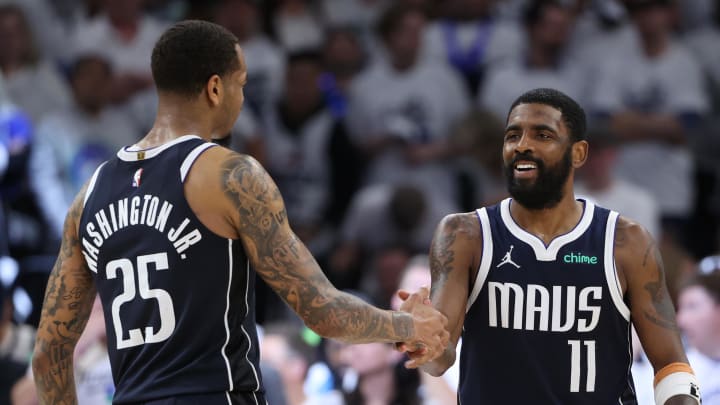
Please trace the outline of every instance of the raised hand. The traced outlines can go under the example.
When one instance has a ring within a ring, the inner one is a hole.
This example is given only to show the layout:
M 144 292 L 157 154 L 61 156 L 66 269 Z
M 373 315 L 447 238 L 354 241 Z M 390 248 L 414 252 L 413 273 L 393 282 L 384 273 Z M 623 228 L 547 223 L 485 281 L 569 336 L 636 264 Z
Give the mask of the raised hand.
M 404 301 L 399 310 L 410 313 L 413 319 L 415 334 L 414 338 L 397 344 L 396 346 L 399 351 L 408 353 L 411 359 L 404 364 L 408 368 L 415 368 L 440 356 L 447 347 L 450 335 L 447 329 L 447 318 L 442 314 L 431 306 L 428 287 L 423 287 L 418 291 L 412 294 L 402 290 L 398 292 L 398 296 Z

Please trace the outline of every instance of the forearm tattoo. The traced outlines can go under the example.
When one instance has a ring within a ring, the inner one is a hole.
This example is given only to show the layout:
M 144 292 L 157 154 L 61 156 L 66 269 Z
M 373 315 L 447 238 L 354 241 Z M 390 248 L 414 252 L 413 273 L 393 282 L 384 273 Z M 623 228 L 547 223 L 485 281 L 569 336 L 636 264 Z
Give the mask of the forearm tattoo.
M 78 220 L 81 212 L 81 205 L 76 201 L 70 209 L 65 225 L 63 240 L 57 260 L 50 274 L 37 334 L 33 365 L 34 378 L 41 404 L 77 404 L 73 371 L 73 356 L 75 345 L 84 329 L 90 314 L 95 293 L 95 287 L 91 274 L 84 265 L 84 259 L 79 257 L 78 240 L 74 227 Z
M 380 310 L 351 295 L 337 291 L 329 282 L 306 247 L 290 229 L 281 194 L 270 177 L 256 161 L 245 156 L 234 155 L 222 163 L 222 178 L 224 193 L 230 200 L 239 214 L 241 231 L 247 254 L 251 259 L 257 272 L 288 304 L 304 321 L 309 327 L 325 336 L 356 342 L 384 340 L 390 342 L 406 340 L 413 335 L 413 322 L 409 315 Z

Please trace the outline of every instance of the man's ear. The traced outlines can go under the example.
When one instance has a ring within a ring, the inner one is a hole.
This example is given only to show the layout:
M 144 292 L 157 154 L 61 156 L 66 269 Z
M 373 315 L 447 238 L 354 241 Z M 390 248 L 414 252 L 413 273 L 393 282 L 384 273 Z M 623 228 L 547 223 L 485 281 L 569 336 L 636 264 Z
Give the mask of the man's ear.
M 206 92 L 208 101 L 210 105 L 215 107 L 221 104 L 224 96 L 222 79 L 217 75 L 213 75 L 208 80 L 206 84 Z
M 589 145 L 587 141 L 584 140 L 575 142 L 572 146 L 572 164 L 575 169 L 577 169 L 583 166 L 587 158 L 588 154 Z

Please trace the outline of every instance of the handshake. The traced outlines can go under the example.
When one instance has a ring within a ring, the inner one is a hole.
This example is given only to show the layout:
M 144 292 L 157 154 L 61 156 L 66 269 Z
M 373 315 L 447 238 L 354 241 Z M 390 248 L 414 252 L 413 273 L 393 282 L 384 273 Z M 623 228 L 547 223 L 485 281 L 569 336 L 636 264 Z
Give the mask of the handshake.
M 410 359 L 404 364 L 408 368 L 417 368 L 441 356 L 448 346 L 450 335 L 447 329 L 448 320 L 444 315 L 432 307 L 429 297 L 429 291 L 427 287 L 423 287 L 414 293 L 403 290 L 398 291 L 398 296 L 403 302 L 400 307 L 400 311 L 407 312 L 413 319 L 413 338 L 402 342 L 397 342 L 395 346 L 396 350 L 406 353 Z

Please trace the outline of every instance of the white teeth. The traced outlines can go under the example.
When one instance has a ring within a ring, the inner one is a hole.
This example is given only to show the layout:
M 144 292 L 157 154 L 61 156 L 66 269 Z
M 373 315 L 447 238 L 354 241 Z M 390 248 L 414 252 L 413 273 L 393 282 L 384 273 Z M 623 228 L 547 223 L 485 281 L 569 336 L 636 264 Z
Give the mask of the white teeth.
M 532 164 L 518 164 L 516 167 L 517 169 L 522 170 L 527 170 L 536 168 L 536 165 Z

